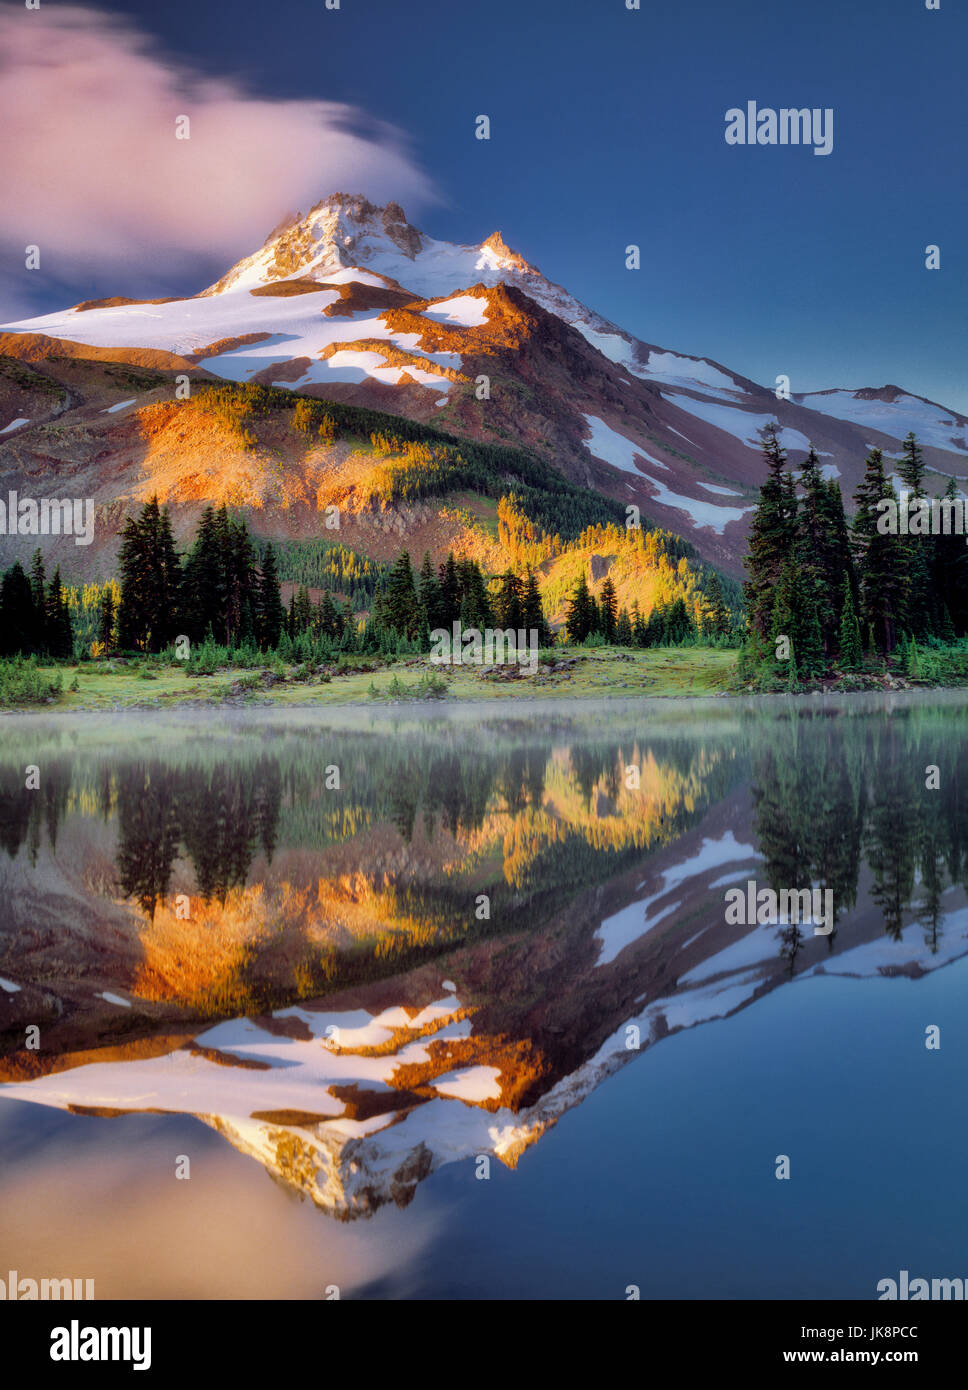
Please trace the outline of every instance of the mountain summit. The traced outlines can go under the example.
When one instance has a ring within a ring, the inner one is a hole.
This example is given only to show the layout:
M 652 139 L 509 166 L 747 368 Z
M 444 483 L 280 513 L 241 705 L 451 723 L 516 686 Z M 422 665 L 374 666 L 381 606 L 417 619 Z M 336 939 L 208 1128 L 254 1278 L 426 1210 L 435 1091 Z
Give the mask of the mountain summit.
M 774 418 L 794 464 L 814 445 L 826 476 L 839 479 L 848 503 L 862 475 L 864 457 L 873 445 L 895 458 L 908 430 L 918 434 L 936 490 L 968 474 L 968 419 L 897 387 L 836 389 L 785 399 L 715 361 L 650 345 L 596 313 L 509 246 L 499 231 L 474 245 L 437 240 L 412 225 L 397 202 L 379 206 L 360 195 L 333 193 L 304 214 L 287 216 L 256 251 L 195 297 L 142 302 L 119 297 L 84 302 L 68 310 L 0 327 L 0 353 L 27 360 L 81 358 L 210 374 L 236 382 L 284 388 L 436 425 L 454 436 L 523 447 L 580 485 L 607 495 L 694 543 L 704 557 L 739 576 L 747 523 L 763 476 L 759 431 Z M 0 462 L 12 449 L 20 469 L 35 444 L 37 467 L 46 455 L 39 433 L 54 416 L 12 382 L 0 390 Z
M 505 274 L 540 275 L 523 258 L 507 246 L 497 231 L 478 246 L 457 247 L 433 240 L 411 225 L 399 204 L 391 201 L 381 208 L 360 195 L 336 193 L 316 204 L 306 215 L 296 214 L 274 230 L 258 252 L 240 261 L 204 293 L 208 295 L 270 283 L 296 276 L 324 281 L 334 270 L 355 267 L 370 269 L 385 278 L 398 281 L 397 271 L 407 278 L 408 287 L 427 293 L 442 292 L 479 280 L 493 284 Z

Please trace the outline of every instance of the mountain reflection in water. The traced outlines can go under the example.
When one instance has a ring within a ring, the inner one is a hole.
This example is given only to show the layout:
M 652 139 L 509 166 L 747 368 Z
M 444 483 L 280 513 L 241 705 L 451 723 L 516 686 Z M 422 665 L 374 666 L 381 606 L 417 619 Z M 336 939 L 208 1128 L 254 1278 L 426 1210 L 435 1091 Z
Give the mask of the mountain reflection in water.
M 341 726 L 257 720 L 157 729 L 134 720 L 67 733 L 56 723 L 10 721 L 0 733 L 0 1095 L 89 1114 L 159 1111 L 197 1115 L 315 1205 L 345 1220 L 409 1202 L 421 1180 L 443 1163 L 480 1155 L 512 1165 L 562 1114 L 661 1038 L 734 1012 L 804 974 L 917 977 L 968 953 L 968 739 L 960 711 L 948 703 L 870 707 L 858 702 L 684 711 L 616 709 L 593 724 L 568 711 L 526 719 L 345 720 Z M 835 930 L 821 938 L 808 926 L 726 925 L 724 893 L 753 879 L 761 888 L 833 890 Z M 24 763 L 41 768 L 40 790 L 24 791 Z M 40 1027 L 40 1048 L 24 1046 L 27 1026 Z M 938 789 L 926 786 L 928 766 L 939 768 Z

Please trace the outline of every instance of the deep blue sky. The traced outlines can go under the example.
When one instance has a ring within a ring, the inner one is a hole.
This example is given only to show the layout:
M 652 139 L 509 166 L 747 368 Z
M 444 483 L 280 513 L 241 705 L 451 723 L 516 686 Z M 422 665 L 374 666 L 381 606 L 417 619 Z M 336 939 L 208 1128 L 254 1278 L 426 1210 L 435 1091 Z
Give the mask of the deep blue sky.
M 170 54 L 274 96 L 347 101 L 405 130 L 445 202 L 410 214 L 424 231 L 459 242 L 477 241 L 499 227 L 508 242 L 585 302 L 651 343 L 711 357 L 766 384 L 786 372 L 795 391 L 893 382 L 968 413 L 966 290 L 965 78 L 968 20 L 959 0 L 941 0 L 940 12 L 927 11 L 923 0 L 812 0 L 804 5 L 751 0 L 642 0 L 641 12 L 628 12 L 623 0 L 350 0 L 334 13 L 319 0 L 165 0 L 122 0 L 102 7 L 127 14 Z M 807 148 L 729 147 L 723 139 L 725 110 L 753 98 L 761 106 L 834 107 L 834 151 L 824 159 Z M 483 111 L 493 120 L 490 143 L 473 139 L 473 118 Z M 624 247 L 632 241 L 642 246 L 642 270 L 624 269 Z M 924 269 L 924 246 L 941 245 L 942 270 Z M 197 277 L 172 289 L 198 289 Z

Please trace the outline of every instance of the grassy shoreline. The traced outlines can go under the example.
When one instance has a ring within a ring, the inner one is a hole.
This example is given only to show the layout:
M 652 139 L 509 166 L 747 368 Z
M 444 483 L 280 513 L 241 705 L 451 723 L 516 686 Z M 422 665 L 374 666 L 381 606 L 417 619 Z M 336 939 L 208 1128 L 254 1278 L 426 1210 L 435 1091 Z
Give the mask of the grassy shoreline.
M 771 694 L 853 693 L 902 690 L 964 688 L 960 683 L 913 682 L 895 668 L 807 683 L 791 692 L 747 684 L 737 676 L 737 650 L 684 647 L 638 649 L 563 647 L 532 676 L 516 668 L 442 667 L 423 657 L 402 657 L 386 663 L 361 658 L 344 671 L 332 665 L 313 668 L 269 666 L 248 670 L 226 666 L 206 675 L 192 674 L 177 664 L 165 665 L 151 659 L 102 661 L 32 668 L 32 691 L 20 699 L 0 696 L 0 712 L 42 708 L 48 711 L 69 712 L 190 707 L 313 707 L 490 701 L 512 704 L 549 698 L 573 701 L 642 697 L 678 699 L 707 696 L 730 697 Z
M 357 668 L 341 672 L 329 664 L 309 671 L 295 666 L 247 670 L 225 667 L 207 675 L 189 674 L 183 667 L 136 661 L 95 662 L 36 668 L 42 682 L 60 682 L 60 692 L 46 699 L 0 700 L 0 710 L 35 709 L 70 711 L 191 706 L 327 706 L 343 704 L 379 705 L 385 703 L 495 701 L 513 703 L 530 698 L 594 699 L 641 695 L 675 697 L 724 693 L 735 671 L 736 651 L 693 648 L 648 649 L 644 650 L 562 648 L 552 665 L 542 664 L 534 675 L 519 673 L 519 668 L 444 667 L 431 663 L 428 657 L 402 657 L 384 664 L 360 658 Z

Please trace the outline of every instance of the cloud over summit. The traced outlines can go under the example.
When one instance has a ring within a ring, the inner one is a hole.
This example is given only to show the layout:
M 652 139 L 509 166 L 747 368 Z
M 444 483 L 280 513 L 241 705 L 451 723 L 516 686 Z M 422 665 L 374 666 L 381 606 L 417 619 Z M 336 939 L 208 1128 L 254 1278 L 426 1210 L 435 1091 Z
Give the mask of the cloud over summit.
M 111 270 L 120 294 L 138 277 L 183 273 L 198 256 L 226 265 L 254 249 L 287 211 L 307 207 L 335 189 L 363 192 L 376 201 L 399 198 L 405 205 L 435 200 L 431 182 L 415 161 L 399 131 L 346 104 L 312 99 L 279 99 L 257 96 L 231 78 L 213 79 L 162 53 L 153 40 L 122 18 L 86 7 L 46 4 L 36 12 L 21 6 L 0 8 L 0 186 L 0 247 L 6 284 L 15 296 L 31 294 L 35 277 L 70 283 Z M 41 247 L 41 273 L 23 271 L 26 244 Z M 178 116 L 190 117 L 190 139 L 175 139 Z

